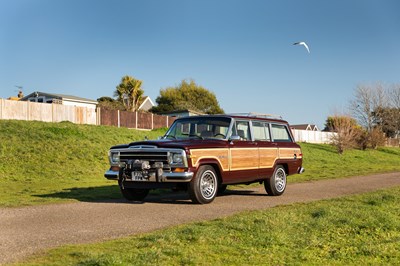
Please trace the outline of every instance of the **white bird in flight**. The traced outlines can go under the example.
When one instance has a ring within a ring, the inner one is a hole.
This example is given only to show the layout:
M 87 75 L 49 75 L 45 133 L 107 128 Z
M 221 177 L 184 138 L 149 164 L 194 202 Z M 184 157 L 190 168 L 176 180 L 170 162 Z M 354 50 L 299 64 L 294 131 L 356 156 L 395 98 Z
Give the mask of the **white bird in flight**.
M 305 42 L 301 41 L 303 42 L 297 42 L 292 45 L 303 45 L 307 50 L 309 54 L 310 52 L 310 51 L 308 46 Z

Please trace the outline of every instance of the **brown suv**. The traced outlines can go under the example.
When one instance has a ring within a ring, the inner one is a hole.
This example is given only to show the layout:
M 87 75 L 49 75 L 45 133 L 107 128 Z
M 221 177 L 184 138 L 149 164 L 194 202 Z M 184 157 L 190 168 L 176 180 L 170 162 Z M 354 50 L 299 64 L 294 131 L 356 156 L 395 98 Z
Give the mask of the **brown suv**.
M 162 138 L 158 140 L 134 142 L 124 145 L 112 146 L 109 152 L 109 159 L 111 167 L 105 174 L 105 178 L 117 180 L 123 196 L 128 200 L 143 200 L 147 195 L 150 189 L 165 188 L 183 189 L 187 190 L 193 202 L 203 204 L 212 202 L 218 193 L 222 193 L 228 185 L 237 184 L 263 183 L 268 194 L 274 196 L 282 195 L 286 187 L 286 179 L 287 175 L 303 172 L 302 161 L 302 153 L 299 145 L 295 143 L 287 122 L 279 118 L 273 118 L 267 115 L 249 114 L 243 115 L 217 115 L 193 116 L 177 119 Z

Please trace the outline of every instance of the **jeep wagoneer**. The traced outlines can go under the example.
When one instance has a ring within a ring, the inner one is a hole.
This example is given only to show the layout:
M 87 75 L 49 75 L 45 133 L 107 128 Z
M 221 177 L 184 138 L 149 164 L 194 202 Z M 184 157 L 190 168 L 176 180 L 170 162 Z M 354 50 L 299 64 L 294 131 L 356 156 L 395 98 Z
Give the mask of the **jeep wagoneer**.
M 251 114 L 191 116 L 177 119 L 162 138 L 158 140 L 133 142 L 129 144 L 113 146 L 109 152 L 110 169 L 105 173 L 105 178 L 117 180 L 122 194 L 127 200 L 138 201 L 143 200 L 151 189 L 165 188 L 182 189 L 187 190 L 191 199 L 195 203 L 205 204 L 212 202 L 218 193 L 222 193 L 228 185 L 238 184 L 263 183 L 268 195 L 277 196 L 284 193 L 287 182 L 287 176 L 303 172 L 302 161 L 302 152 L 299 145 L 294 142 L 288 123 L 280 118 L 250 113 Z

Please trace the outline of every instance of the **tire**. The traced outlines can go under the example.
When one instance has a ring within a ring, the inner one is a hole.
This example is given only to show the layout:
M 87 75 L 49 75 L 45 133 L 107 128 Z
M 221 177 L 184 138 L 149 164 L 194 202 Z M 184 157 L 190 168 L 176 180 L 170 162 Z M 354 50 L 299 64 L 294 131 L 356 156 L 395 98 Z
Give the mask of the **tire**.
M 144 189 L 126 188 L 122 188 L 120 185 L 120 189 L 121 193 L 126 200 L 131 201 L 141 201 L 148 195 L 149 191 L 149 189 Z
M 200 166 L 195 176 L 189 184 L 189 190 L 188 188 L 189 195 L 193 203 L 201 204 L 205 204 L 210 203 L 215 199 L 218 189 L 218 180 L 217 175 L 213 167 L 208 165 Z
M 275 169 L 273 174 L 270 178 L 265 181 L 264 182 L 264 186 L 266 191 L 268 195 L 273 196 L 278 196 L 283 194 L 285 190 L 287 181 L 286 174 L 284 167 L 282 165 L 278 165 Z

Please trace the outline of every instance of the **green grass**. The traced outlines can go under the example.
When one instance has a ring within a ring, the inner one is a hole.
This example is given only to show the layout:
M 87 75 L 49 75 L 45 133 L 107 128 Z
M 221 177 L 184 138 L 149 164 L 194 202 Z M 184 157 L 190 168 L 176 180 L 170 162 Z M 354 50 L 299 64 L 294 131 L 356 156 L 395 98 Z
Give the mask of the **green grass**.
M 151 131 L 141 131 L 124 128 L 109 127 L 105 126 L 77 125 L 67 122 L 55 123 L 33 122 L 5 120 L 0 120 L 0 206 L 16 206 L 31 205 L 72 200 L 94 200 L 104 198 L 117 198 L 121 197 L 115 182 L 109 181 L 104 178 L 104 173 L 108 168 L 107 152 L 112 145 L 126 143 L 136 140 L 143 140 L 146 136 L 150 139 L 154 139 L 163 134 L 166 129 Z
M 296 204 L 278 207 L 262 211 L 247 212 L 227 218 L 206 222 L 199 222 L 122 239 L 87 245 L 72 245 L 54 249 L 23 263 L 23 265 L 305 265 L 400 265 L 400 187 L 371 193 L 304 204 Z
M 116 182 L 106 180 L 103 175 L 108 168 L 107 152 L 110 146 L 137 140 L 143 140 L 146 136 L 150 139 L 154 139 L 163 134 L 165 129 L 154 131 L 140 131 L 129 129 L 103 126 L 77 125 L 68 122 L 52 123 L 5 120 L 0 120 L 0 207 L 11 207 L 72 201 L 92 201 L 96 200 L 121 198 Z M 400 148 L 384 148 L 376 150 L 361 151 L 357 150 L 346 151 L 344 155 L 338 155 L 332 146 L 302 143 L 306 172 L 301 175 L 294 175 L 289 177 L 289 182 L 294 182 L 360 175 L 382 172 L 400 171 Z
M 320 144 L 300 143 L 303 154 L 303 166 L 307 170 L 301 175 L 296 175 L 289 177 L 289 180 L 294 181 L 305 181 L 337 178 L 344 177 L 366 175 L 377 173 L 391 172 L 400 171 L 400 148 L 395 148 L 383 147 L 376 150 L 369 149 L 364 151 L 360 150 L 349 150 L 340 156 L 332 145 L 324 144 Z
M 193 265 L 262 265 L 269 264 L 352 265 L 359 264 L 400 265 L 400 187 L 368 194 L 306 204 L 297 204 L 275 208 L 264 211 L 248 212 L 228 218 L 180 226 L 143 235 L 94 244 L 67 246 L 52 250 L 22 265 L 174 265 L 178 264 Z M 0 207 L 11 207 L 72 201 L 94 201 L 103 199 L 122 198 L 115 181 L 108 181 L 102 176 L 108 168 L 107 150 L 113 145 L 143 139 L 147 135 L 151 140 L 162 134 L 165 130 L 147 132 L 115 127 L 76 125 L 67 122 L 52 123 L 0 120 Z M 385 148 L 363 151 L 356 150 L 346 151 L 344 155 L 338 155 L 330 145 L 321 145 L 302 143 L 306 173 L 289 177 L 289 182 L 325 179 L 385 172 L 400 171 L 400 148 Z

